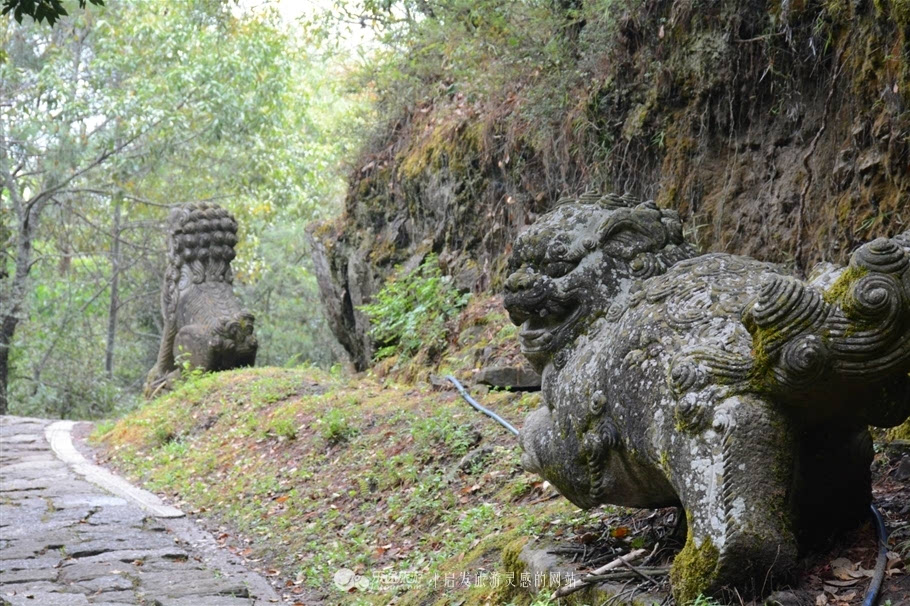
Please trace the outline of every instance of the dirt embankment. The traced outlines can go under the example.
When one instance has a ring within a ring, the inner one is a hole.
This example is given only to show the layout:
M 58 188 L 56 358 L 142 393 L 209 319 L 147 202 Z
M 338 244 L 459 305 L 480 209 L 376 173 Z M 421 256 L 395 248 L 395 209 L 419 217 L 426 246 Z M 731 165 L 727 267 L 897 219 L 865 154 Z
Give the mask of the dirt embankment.
M 334 331 L 361 369 L 368 363 L 371 349 L 365 319 L 356 308 L 374 294 L 396 264 L 415 262 L 432 250 L 465 289 L 498 289 L 511 241 L 519 230 L 565 195 L 595 189 L 629 193 L 681 211 L 689 238 L 704 250 L 738 253 L 809 268 L 819 260 L 842 261 L 858 242 L 906 230 L 910 219 L 910 111 L 910 4 L 905 0 L 825 0 L 725 2 L 645 0 L 612 7 L 602 18 L 586 20 L 575 30 L 581 50 L 557 77 L 560 99 L 541 102 L 540 87 L 553 87 L 554 73 L 524 75 L 484 98 L 469 99 L 457 92 L 406 108 L 382 127 L 351 177 L 344 214 L 335 221 L 312 227 L 311 235 L 320 282 Z

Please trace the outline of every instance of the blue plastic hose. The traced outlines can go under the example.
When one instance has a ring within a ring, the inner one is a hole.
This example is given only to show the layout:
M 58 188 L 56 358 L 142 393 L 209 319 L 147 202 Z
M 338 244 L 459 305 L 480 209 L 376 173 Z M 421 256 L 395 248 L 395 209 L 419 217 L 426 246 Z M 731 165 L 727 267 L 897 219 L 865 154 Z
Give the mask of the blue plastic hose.
M 875 606 L 877 605 L 880 592 L 886 569 L 887 561 L 887 549 L 888 533 L 883 518 L 881 514 L 874 504 L 870 504 L 870 508 L 875 522 L 879 546 L 879 551 L 874 572 L 870 586 L 864 598 L 863 606 Z
M 486 408 L 481 405 L 469 395 L 463 386 L 454 376 L 449 375 L 444 377 L 453 384 L 463 397 L 472 407 L 493 419 L 505 428 L 515 436 L 519 436 L 519 431 L 513 426 L 497 414 Z

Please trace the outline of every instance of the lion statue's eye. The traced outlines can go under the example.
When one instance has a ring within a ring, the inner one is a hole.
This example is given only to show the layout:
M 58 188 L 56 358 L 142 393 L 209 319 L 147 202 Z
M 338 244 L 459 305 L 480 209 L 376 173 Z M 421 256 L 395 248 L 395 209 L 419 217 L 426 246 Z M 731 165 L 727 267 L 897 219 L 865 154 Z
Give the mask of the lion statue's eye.
M 562 262 L 549 263 L 544 268 L 544 273 L 552 278 L 556 278 L 564 276 L 573 270 L 576 264 L 571 262 L 564 261 Z

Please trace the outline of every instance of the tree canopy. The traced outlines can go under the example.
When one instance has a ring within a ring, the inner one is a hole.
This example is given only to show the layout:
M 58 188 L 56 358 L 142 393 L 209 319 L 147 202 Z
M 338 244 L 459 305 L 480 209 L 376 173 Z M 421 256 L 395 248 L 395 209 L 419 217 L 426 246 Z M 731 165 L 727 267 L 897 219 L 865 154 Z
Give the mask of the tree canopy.
M 313 313 L 317 298 L 302 235 L 307 220 L 333 212 L 344 189 L 342 158 L 353 145 L 352 134 L 363 104 L 334 85 L 329 75 L 339 68 L 272 9 L 241 11 L 227 3 L 189 0 L 175 10 L 167 3 L 125 0 L 62 17 L 52 29 L 35 21 L 5 21 L 0 32 L 6 54 L 0 66 L 0 218 L 1 371 L 15 412 L 48 412 L 61 415 L 102 414 L 119 405 L 129 405 L 153 359 L 160 327 L 158 296 L 163 260 L 163 220 L 172 204 L 213 200 L 233 211 L 242 227 L 238 258 L 234 263 L 238 284 L 253 311 L 262 310 L 260 360 L 273 364 L 307 361 L 329 364 L 333 358 L 323 320 Z

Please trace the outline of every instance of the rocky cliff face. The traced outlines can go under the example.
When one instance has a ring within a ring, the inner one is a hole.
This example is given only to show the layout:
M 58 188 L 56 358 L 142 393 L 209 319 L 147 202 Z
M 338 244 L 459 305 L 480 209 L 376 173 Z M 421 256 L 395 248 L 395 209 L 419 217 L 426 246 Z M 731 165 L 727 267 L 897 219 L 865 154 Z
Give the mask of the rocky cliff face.
M 499 289 L 506 255 L 516 234 L 563 195 L 591 189 L 628 193 L 680 211 L 688 238 L 702 249 L 740 253 L 805 269 L 822 260 L 841 261 L 860 241 L 905 230 L 910 222 L 910 3 L 906 0 L 866 0 L 714 2 L 645 0 L 608 20 L 584 23 L 573 35 L 606 41 L 586 47 L 566 69 L 567 101 L 552 112 L 529 111 L 534 81 L 518 81 L 492 98 L 469 102 L 458 93 L 404 112 L 382 130 L 351 177 L 344 213 L 334 222 L 315 226 L 309 231 L 320 284 L 332 328 L 359 368 L 367 366 L 372 352 L 366 320 L 356 307 L 369 299 L 397 264 L 416 264 L 432 250 L 464 289 Z

